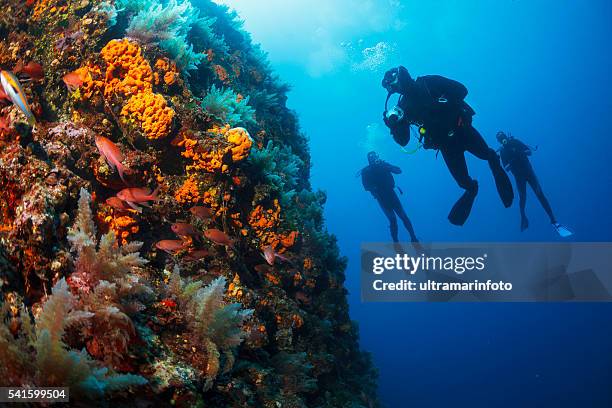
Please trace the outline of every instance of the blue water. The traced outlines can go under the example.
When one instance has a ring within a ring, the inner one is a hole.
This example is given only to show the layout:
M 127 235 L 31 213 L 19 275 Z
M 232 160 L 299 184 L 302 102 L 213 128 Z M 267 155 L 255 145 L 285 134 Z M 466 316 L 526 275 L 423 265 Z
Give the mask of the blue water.
M 612 146 L 611 72 L 612 4 L 608 1 L 438 1 L 404 2 L 384 0 L 326 2 L 322 0 L 283 2 L 276 0 L 260 2 L 257 8 L 245 0 L 227 1 L 246 18 L 246 27 L 265 48 L 280 76 L 294 86 L 288 104 L 300 114 L 302 127 L 311 140 L 313 186 L 328 191 L 326 213 L 328 229 L 338 236 L 342 252 L 348 257 L 347 284 L 352 317 L 359 322 L 362 348 L 371 351 L 380 372 L 380 397 L 387 407 L 455 406 L 612 406 L 612 304 L 363 304 L 359 297 L 359 247 L 362 242 L 389 241 L 386 219 L 370 196 L 364 192 L 354 173 L 366 164 L 367 146 L 363 146 L 368 125 L 380 126 L 385 92 L 380 86 L 381 75 L 390 65 L 402 62 L 414 76 L 437 73 L 463 82 L 471 92 L 467 99 L 477 112 L 474 124 L 493 147 L 497 129 L 507 130 L 530 145 L 539 145 L 532 162 L 558 219 L 576 231 L 576 241 L 612 241 L 612 176 L 609 169 Z M 462 229 L 449 224 L 445 216 L 461 192 L 433 151 L 421 151 L 412 156 L 401 152 L 388 136 L 373 139 L 383 158 L 404 170 L 395 180 L 405 193 L 401 199 L 422 241 L 558 241 L 534 195 L 529 191 L 527 212 L 531 223 L 529 230 L 520 234 L 517 203 L 509 210 L 501 206 L 487 164 L 467 155 L 471 175 L 479 180 L 481 188 L 470 219 Z M 392 49 L 379 66 L 363 68 L 358 51 L 382 41 Z

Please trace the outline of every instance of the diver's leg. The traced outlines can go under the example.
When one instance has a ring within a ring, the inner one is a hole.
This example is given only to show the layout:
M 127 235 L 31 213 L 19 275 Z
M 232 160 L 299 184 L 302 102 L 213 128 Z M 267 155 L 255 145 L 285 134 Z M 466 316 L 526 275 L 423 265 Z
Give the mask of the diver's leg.
M 413 226 L 402 205 L 394 191 L 394 210 L 397 215 L 402 221 L 411 238 L 412 242 L 416 242 L 418 240 L 414 231 Z
M 463 151 L 455 146 L 447 146 L 441 150 L 445 162 L 451 174 L 461 188 L 466 190 L 464 193 L 454 205 L 447 217 L 452 224 L 460 226 L 464 224 L 469 216 L 476 196 L 478 191 L 478 184 L 476 180 L 472 179 L 469 175 L 466 162 Z
M 508 175 L 501 165 L 497 152 L 488 146 L 486 142 L 479 132 L 472 126 L 468 126 L 463 129 L 466 150 L 482 160 L 487 160 L 493 174 L 498 193 L 506 209 L 511 206 L 514 198 L 514 194 L 511 181 Z
M 551 207 L 547 199 L 535 174 L 532 168 L 529 175 L 527 180 L 539 201 L 549 217 L 552 224 L 556 224 L 557 222 Z
M 385 202 L 379 201 L 380 206 L 383 212 L 387 218 L 389 222 L 389 226 L 391 235 L 393 242 L 399 242 L 398 235 L 398 226 L 397 219 L 395 213 L 393 209 L 389 204 Z
M 519 196 L 519 205 L 521 217 L 521 232 L 527 229 L 529 224 L 526 215 L 525 211 L 526 203 L 526 186 L 527 182 L 525 177 L 516 177 L 516 183 Z

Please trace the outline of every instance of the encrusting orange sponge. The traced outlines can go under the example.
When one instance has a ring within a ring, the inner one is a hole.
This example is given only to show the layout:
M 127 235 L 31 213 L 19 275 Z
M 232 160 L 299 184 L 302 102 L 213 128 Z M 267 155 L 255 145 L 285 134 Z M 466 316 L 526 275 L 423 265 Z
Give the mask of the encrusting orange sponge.
M 153 72 L 150 65 L 142 55 L 141 49 L 139 45 L 126 39 L 121 40 L 111 40 L 101 51 L 101 56 L 107 64 L 104 95 L 108 97 L 115 93 L 125 96 L 129 96 L 142 92 L 152 92 Z
M 130 98 L 126 105 L 122 108 L 121 115 L 124 120 L 137 123 L 148 139 L 156 140 L 165 137 L 170 133 L 175 112 L 167 105 L 166 101 L 162 95 L 149 92 L 143 92 L 135 95 Z

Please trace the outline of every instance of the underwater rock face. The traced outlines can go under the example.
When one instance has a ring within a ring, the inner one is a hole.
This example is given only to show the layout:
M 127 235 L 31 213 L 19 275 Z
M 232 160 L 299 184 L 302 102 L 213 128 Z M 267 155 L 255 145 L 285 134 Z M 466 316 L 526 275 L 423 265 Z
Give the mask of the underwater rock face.
M 306 137 L 300 132 L 297 118 L 285 105 L 288 88 L 275 77 L 259 47 L 253 45 L 234 14 L 210 1 L 190 1 L 0 0 L 4 11 L 0 17 L 0 67 L 21 77 L 24 96 L 37 121 L 33 128 L 21 110 L 0 94 L 0 279 L 2 323 L 0 327 L 0 386 L 71 386 L 71 401 L 90 405 L 111 401 L 119 406 L 302 407 L 376 407 L 376 373 L 367 354 L 359 350 L 356 326 L 350 321 L 343 282 L 346 260 L 340 256 L 335 238 L 326 231 L 323 218 L 324 193 L 311 191 L 309 180 L 310 159 Z

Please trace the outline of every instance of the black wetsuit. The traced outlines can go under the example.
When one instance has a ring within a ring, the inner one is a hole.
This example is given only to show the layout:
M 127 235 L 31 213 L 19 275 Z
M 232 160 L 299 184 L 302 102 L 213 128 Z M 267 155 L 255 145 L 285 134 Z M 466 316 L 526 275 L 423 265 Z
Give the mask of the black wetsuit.
M 403 125 L 391 130 L 394 140 L 402 146 L 408 144 L 410 137 L 409 123 L 419 123 L 424 130 L 423 145 L 425 149 L 438 149 L 457 184 L 466 191 L 454 206 L 449 215 L 449 220 L 456 225 L 463 225 L 468 217 L 478 189 L 478 183 L 470 177 L 464 154 L 467 151 L 479 158 L 488 162 L 494 176 L 497 189 L 505 207 L 510 207 L 514 197 L 511 183 L 506 173 L 501 166 L 497 153 L 489 147 L 481 135 L 472 125 L 472 117 L 475 113 L 464 100 L 468 92 L 464 85 L 456 81 L 436 75 L 418 77 L 412 86 L 400 91 L 399 105 L 405 112 Z
M 396 215 L 401 219 L 405 227 L 409 233 L 412 241 L 417 241 L 417 239 L 412 225 L 395 191 L 395 182 L 392 174 L 401 174 L 401 169 L 383 161 L 374 164 L 370 164 L 361 171 L 362 183 L 366 191 L 370 191 L 379 204 L 390 224 L 390 230 L 393 241 L 398 243 L 398 225 Z
M 529 147 L 520 141 L 514 138 L 508 138 L 508 142 L 500 147 L 500 154 L 503 165 L 511 171 L 515 178 L 517 188 L 519 196 L 519 200 L 522 223 L 522 229 L 527 228 L 528 222 L 525 212 L 526 198 L 526 185 L 529 184 L 546 212 L 550 219 L 551 223 L 556 224 L 556 220 L 549 202 L 544 194 L 540 184 L 531 164 L 528 157 L 533 152 Z

